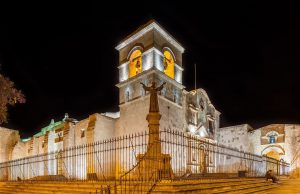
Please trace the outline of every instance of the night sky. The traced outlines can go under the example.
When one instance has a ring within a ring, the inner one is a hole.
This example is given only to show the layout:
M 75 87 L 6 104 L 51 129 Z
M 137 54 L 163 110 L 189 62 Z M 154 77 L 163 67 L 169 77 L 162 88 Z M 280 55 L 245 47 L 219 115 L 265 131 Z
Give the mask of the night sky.
M 122 4 L 111 0 L 112 5 L 100 4 L 74 4 L 41 4 L 31 3 L 1 5 L 0 32 L 0 53 L 1 73 L 11 78 L 26 96 L 28 103 L 9 108 L 9 123 L 3 126 L 19 130 L 23 138 L 34 134 L 49 123 L 51 119 L 61 120 L 66 112 L 72 117 L 81 120 L 91 114 L 118 110 L 118 91 L 115 85 L 118 81 L 118 54 L 114 47 L 126 36 L 151 19 L 155 19 L 176 39 L 186 48 L 183 58 L 184 69 L 183 82 L 187 90 L 194 89 L 194 63 L 197 63 L 197 86 L 206 90 L 213 104 L 221 113 L 221 126 L 227 126 L 247 123 L 256 128 L 273 123 L 300 123 L 300 13 L 297 5 L 279 4 L 218 3 L 214 1 L 210 4 L 193 1 L 189 3 L 183 0 L 179 3 L 164 1 L 159 2 L 149 1 L 126 1 Z

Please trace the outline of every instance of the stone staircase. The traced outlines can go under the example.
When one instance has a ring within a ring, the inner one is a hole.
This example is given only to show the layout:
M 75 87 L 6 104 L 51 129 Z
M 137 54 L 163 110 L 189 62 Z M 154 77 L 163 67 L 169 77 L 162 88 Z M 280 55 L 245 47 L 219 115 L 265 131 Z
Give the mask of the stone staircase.
M 266 182 L 264 178 L 231 178 L 229 179 L 211 179 L 189 180 L 178 180 L 174 181 L 164 180 L 157 183 L 151 193 L 160 194 L 167 194 L 178 193 L 182 194 L 195 193 L 212 193 L 216 194 L 237 193 L 241 194 L 244 193 L 254 193 L 261 194 L 270 192 L 270 190 L 280 186 L 287 179 L 280 178 L 280 184 L 274 184 L 270 181 Z M 123 183 L 122 185 L 118 185 L 116 191 L 114 188 L 114 182 L 52 182 L 46 181 L 42 182 L 38 181 L 39 182 L 0 182 L 0 194 L 51 194 L 95 194 L 97 189 L 100 194 L 101 184 L 104 189 L 108 184 L 112 188 L 111 193 L 126 193 L 134 194 L 147 193 L 153 184 L 154 183 L 139 182 Z
M 230 179 L 214 179 L 192 180 L 185 181 L 169 182 L 159 182 L 155 188 L 153 193 L 178 193 L 182 194 L 195 193 L 212 193 L 216 194 L 233 193 L 240 193 L 238 194 L 247 193 L 260 193 L 264 191 L 268 191 L 277 187 L 285 181 L 282 179 L 280 184 L 274 184 L 270 181 L 266 182 L 264 178 L 234 178 Z
M 265 178 L 228 178 L 226 179 L 210 179 L 188 180 L 182 180 L 170 181 L 164 180 L 156 184 L 151 193 L 164 194 L 181 193 L 179 194 L 199 193 L 220 194 L 233 193 L 237 193 L 241 194 L 246 193 L 269 193 L 269 191 L 278 187 L 288 179 L 284 178 L 280 178 L 280 184 L 275 183 L 275 184 L 270 181 L 266 182 Z M 143 193 L 147 193 L 150 187 L 145 183 L 135 186 L 130 185 L 126 186 L 126 193 L 134 194 Z M 121 193 L 120 187 L 118 187 L 118 191 Z M 140 191 L 134 191 L 137 187 Z M 125 187 L 123 185 L 123 192 Z
M 238 178 L 238 174 L 236 173 L 203 173 L 205 174 L 201 173 L 197 173 L 193 174 L 190 174 L 185 176 L 184 179 L 190 180 L 205 179 L 221 179 L 234 178 Z
M 109 184 L 114 184 L 111 182 L 112 183 L 96 182 L 61 182 L 39 181 L 35 181 L 33 182 L 0 182 L 0 194 L 86 194 L 95 193 L 96 190 L 100 190 L 102 184 L 102 187 L 106 187 Z

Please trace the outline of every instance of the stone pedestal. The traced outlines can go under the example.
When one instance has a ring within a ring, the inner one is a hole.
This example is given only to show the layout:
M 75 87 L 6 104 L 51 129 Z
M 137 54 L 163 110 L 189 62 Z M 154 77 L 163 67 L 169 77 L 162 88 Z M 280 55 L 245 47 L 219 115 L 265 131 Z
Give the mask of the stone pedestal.
M 139 162 L 140 162 L 136 171 L 136 177 L 143 180 L 149 180 L 168 179 L 172 179 L 174 176 L 171 165 L 171 156 L 168 154 L 162 154 L 154 156 L 148 156 L 146 152 L 145 154 L 139 154 L 137 157 Z
M 159 122 L 161 115 L 157 112 L 150 112 L 147 116 L 149 131 L 149 140 L 147 150 L 145 154 L 139 154 L 137 157 L 139 163 L 137 168 L 135 172 L 136 177 L 143 180 L 151 180 L 166 179 L 170 179 L 174 177 L 171 165 L 171 156 L 168 154 L 162 154 L 161 147 L 159 132 Z

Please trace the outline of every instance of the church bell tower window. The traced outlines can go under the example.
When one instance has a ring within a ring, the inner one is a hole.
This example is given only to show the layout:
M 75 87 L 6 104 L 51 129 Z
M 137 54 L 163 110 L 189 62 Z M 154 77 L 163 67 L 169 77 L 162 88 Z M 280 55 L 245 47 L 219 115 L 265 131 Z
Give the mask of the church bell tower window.
M 166 50 L 165 50 L 163 54 L 164 54 L 164 60 L 163 58 L 164 68 L 164 72 L 165 74 L 173 79 L 174 79 L 174 59 L 170 51 Z
M 137 50 L 133 51 L 129 59 L 130 63 L 129 61 L 129 78 L 130 78 L 137 75 L 138 74 L 142 72 L 142 52 L 140 50 Z

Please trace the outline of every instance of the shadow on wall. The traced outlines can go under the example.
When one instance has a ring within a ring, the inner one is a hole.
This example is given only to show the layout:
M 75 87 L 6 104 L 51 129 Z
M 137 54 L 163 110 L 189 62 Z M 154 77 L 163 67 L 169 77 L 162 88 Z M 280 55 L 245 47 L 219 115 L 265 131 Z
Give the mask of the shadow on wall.
M 5 150 L 4 149 L 4 154 L 2 160 L 3 161 L 7 161 L 12 159 L 12 153 L 15 146 L 19 141 L 20 139 L 19 132 L 17 131 L 10 131 L 5 137 L 1 143 L 3 146 Z

